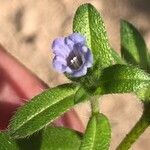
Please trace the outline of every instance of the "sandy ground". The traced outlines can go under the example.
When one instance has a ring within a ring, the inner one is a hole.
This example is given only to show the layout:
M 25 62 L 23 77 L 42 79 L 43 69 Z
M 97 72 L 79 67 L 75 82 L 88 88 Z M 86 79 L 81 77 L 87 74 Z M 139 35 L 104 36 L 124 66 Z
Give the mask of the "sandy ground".
M 116 0 L 49 0 L 0 0 L 0 43 L 13 55 L 18 59 L 27 67 L 43 80 L 51 87 L 61 84 L 68 81 L 63 75 L 58 73 L 53 69 L 51 64 L 53 56 L 51 49 L 51 43 L 53 39 L 59 36 L 63 36 L 67 34 L 71 33 L 72 23 L 73 16 L 78 6 L 83 3 L 88 2 L 92 3 L 98 10 L 102 12 L 108 33 L 109 39 L 112 47 L 119 51 L 120 47 L 119 26 L 119 20 L 122 18 L 127 20 L 133 23 L 140 31 L 144 37 L 150 49 L 150 0 L 142 0 L 123 0 L 125 1 Z M 125 94 L 127 95 L 114 95 L 104 96 L 100 99 L 101 111 L 109 117 L 112 127 L 112 141 L 110 150 L 114 150 L 115 148 L 128 131 L 132 128 L 135 122 L 137 121 L 141 114 L 142 108 L 141 104 L 134 95 Z M 131 149 L 134 150 L 150 150 L 150 139 L 149 132 L 150 134 L 150 129 L 147 129 L 146 131 L 133 146 Z M 78 113 L 82 119 L 84 124 L 86 125 L 90 114 L 90 108 L 88 103 L 84 103 L 76 107 Z

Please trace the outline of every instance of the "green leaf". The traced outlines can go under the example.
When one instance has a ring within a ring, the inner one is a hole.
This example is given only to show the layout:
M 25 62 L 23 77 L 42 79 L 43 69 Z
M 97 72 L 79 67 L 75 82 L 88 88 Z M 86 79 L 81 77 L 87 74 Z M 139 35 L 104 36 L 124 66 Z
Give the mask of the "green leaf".
M 0 150 L 19 150 L 19 149 L 16 143 L 13 139 L 11 139 L 7 133 L 1 132 L 0 133 Z
M 138 95 L 138 97 L 142 99 L 144 101 L 147 97 L 148 99 L 146 100 L 150 101 L 150 97 L 148 96 L 150 91 L 150 75 L 142 70 L 137 68 L 137 67 L 117 64 L 104 69 L 101 75 L 99 88 L 97 89 L 96 93 L 103 94 L 122 93 L 131 93 L 133 92 Z
M 81 142 L 81 137 L 74 131 L 70 129 L 62 128 L 51 128 L 53 127 L 46 129 L 44 132 L 44 133 L 41 149 L 44 150 L 59 150 L 57 149 L 66 150 L 78 150 Z
M 80 150 L 108 150 L 109 148 L 111 136 L 111 130 L 109 122 L 107 118 L 102 114 L 95 114 L 95 115 L 91 117 L 89 122 L 85 133 L 83 137 L 83 140 L 81 142 Z
M 112 48 L 111 47 L 112 52 L 111 50 L 111 54 L 114 59 L 115 64 L 127 64 L 125 62 L 117 52 Z
M 24 139 L 22 139 L 18 140 L 18 145 L 19 145 L 21 150 L 35 149 L 36 150 L 60 150 L 58 149 L 65 150 L 78 150 L 81 142 L 81 136 L 76 132 L 70 129 L 59 127 L 60 128 L 51 127 L 47 127 L 41 132 L 37 134 L 31 136 L 31 137 Z
M 83 101 L 90 99 L 90 96 L 84 88 L 84 87 L 81 86 L 78 90 L 75 95 L 74 100 L 76 104 L 81 102 L 85 102 Z
M 148 68 L 149 66 L 148 71 L 150 74 L 150 53 L 148 53 Z
M 74 17 L 73 26 L 73 31 L 81 34 L 86 37 L 88 47 L 91 49 L 94 57 L 94 65 L 98 68 L 103 68 L 108 66 L 112 64 L 113 60 L 113 58 L 111 55 L 111 48 L 110 48 L 106 33 L 106 29 L 105 28 L 104 23 L 101 16 L 97 10 L 90 4 L 83 4 L 78 8 Z
M 148 69 L 148 56 L 147 52 L 148 52 L 145 42 L 143 38 L 136 28 L 131 24 L 126 21 L 122 20 L 121 23 L 121 52 L 122 56 L 127 62 L 131 64 L 140 66 L 143 69 L 147 71 Z
M 76 85 L 72 84 L 66 84 L 44 91 L 43 93 L 36 96 L 29 102 L 27 103 L 17 111 L 15 115 L 10 124 L 10 133 L 13 138 L 22 138 L 28 136 L 41 129 L 48 124 L 61 115 L 74 105 L 74 95 L 78 89 L 78 87 Z
M 38 133 L 34 134 L 31 136 L 27 138 L 19 139 L 16 140 L 16 142 L 19 148 L 19 150 L 43 150 L 41 148 L 42 140 L 44 140 L 43 137 L 43 130 L 39 131 Z

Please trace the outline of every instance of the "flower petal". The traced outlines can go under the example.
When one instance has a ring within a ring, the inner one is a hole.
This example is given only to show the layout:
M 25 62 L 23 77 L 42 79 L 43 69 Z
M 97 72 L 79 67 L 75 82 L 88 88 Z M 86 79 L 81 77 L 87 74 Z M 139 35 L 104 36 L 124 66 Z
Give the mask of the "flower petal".
M 80 43 L 82 45 L 86 43 L 85 38 L 81 35 L 78 33 L 74 33 L 69 36 L 67 37 L 74 42 L 74 44 Z
M 75 71 L 71 74 L 73 77 L 77 77 L 84 76 L 87 72 L 87 67 L 86 66 L 82 66 L 80 70 L 76 71 Z
M 57 71 L 61 72 L 65 72 L 67 63 L 64 58 L 59 56 L 55 56 L 53 60 L 53 66 Z
M 82 52 L 84 55 L 85 61 L 86 59 L 85 64 L 88 68 L 92 66 L 93 64 L 93 56 L 91 52 L 88 48 L 84 46 L 83 48 L 82 46 Z
M 65 39 L 65 43 L 71 51 L 72 49 L 73 51 L 74 46 L 74 42 L 70 39 L 67 37 Z
M 85 54 L 89 51 L 88 46 L 87 48 L 84 44 L 81 49 L 81 51 L 84 55 Z
M 66 44 L 65 43 L 65 38 L 61 37 L 62 38 L 58 38 L 53 41 L 52 45 L 53 53 L 56 55 L 60 55 L 66 58 L 68 55 L 70 51 L 70 50 Z
M 63 72 L 61 73 L 65 72 L 66 68 L 66 66 L 63 66 L 65 65 L 58 63 L 60 62 L 53 62 L 53 67 L 59 72 Z
M 72 74 L 73 72 L 73 71 L 70 67 L 66 67 L 66 68 L 65 72 L 69 74 Z
M 58 62 L 64 65 L 67 65 L 66 59 L 64 57 L 60 56 L 55 56 L 53 60 L 53 61 Z

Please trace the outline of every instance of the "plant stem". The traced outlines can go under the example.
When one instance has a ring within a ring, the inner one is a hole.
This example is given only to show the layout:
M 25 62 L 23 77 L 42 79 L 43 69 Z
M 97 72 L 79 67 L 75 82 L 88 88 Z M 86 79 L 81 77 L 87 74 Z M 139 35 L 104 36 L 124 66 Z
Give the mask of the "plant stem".
M 92 115 L 93 114 L 100 112 L 99 111 L 99 102 L 97 97 L 96 96 L 92 98 L 90 102 L 91 102 Z
M 147 128 L 150 124 L 150 107 L 149 107 L 150 105 L 149 104 L 145 104 L 147 105 L 144 105 L 144 110 L 142 115 L 140 119 L 139 120 L 131 130 L 126 136 L 123 140 L 119 145 L 116 150 L 128 150 L 131 146 L 140 136 Z

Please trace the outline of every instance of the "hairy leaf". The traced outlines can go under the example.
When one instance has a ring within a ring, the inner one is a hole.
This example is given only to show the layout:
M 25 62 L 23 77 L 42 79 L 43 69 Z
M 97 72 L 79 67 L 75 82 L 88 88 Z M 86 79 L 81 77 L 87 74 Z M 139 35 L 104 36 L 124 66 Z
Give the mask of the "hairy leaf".
M 96 92 L 102 94 L 121 93 L 130 93 L 134 92 L 135 93 L 143 100 L 146 98 L 148 98 L 147 100 L 150 100 L 148 94 L 150 91 L 150 87 L 149 89 L 150 83 L 150 75 L 142 70 L 137 68 L 138 67 L 122 65 L 116 64 L 118 65 L 114 65 L 103 70 L 100 81 L 100 88 L 98 88 Z
M 0 132 L 0 150 L 19 150 L 19 148 L 15 141 L 14 140 L 10 138 L 8 134 L 3 132 Z
M 121 52 L 122 56 L 127 62 L 131 64 L 140 66 L 143 69 L 147 71 L 148 69 L 148 51 L 145 42 L 143 38 L 136 28 L 131 24 L 126 21 L 122 20 L 121 23 Z
M 16 142 L 19 148 L 19 150 L 43 150 L 41 149 L 41 145 L 43 138 L 43 130 L 39 131 L 38 133 L 34 134 L 31 136 L 26 138 L 20 139 L 16 139 Z
M 27 103 L 17 111 L 15 115 L 10 124 L 10 133 L 13 138 L 22 138 L 32 134 L 33 133 L 41 129 L 45 126 L 47 125 L 66 111 L 74 105 L 74 95 L 78 88 L 73 84 L 64 84 L 66 85 L 61 85 L 57 87 L 44 91 L 43 93 L 36 96 L 29 102 Z
M 150 74 L 150 53 L 148 53 L 148 71 Z
M 80 150 L 107 150 L 109 149 L 111 134 L 111 130 L 109 122 L 107 118 L 102 114 L 95 114 L 95 115 L 91 117 L 89 122 L 85 133 L 83 137 L 83 140 L 81 142 Z
M 98 68 L 105 67 L 106 67 L 112 64 L 113 59 L 111 55 L 111 50 L 108 41 L 106 33 L 106 31 L 103 20 L 102 20 L 101 16 L 97 10 L 90 4 L 84 4 L 79 7 L 76 12 L 73 23 L 73 31 L 81 34 L 86 37 L 88 47 L 92 50 L 94 57 L 94 63 L 100 67 Z
M 75 103 L 84 102 L 86 100 L 90 99 L 90 96 L 84 88 L 85 87 L 80 87 L 77 92 L 76 91 L 75 98 L 74 99 Z
M 57 150 L 57 149 L 66 150 L 68 149 L 73 150 L 78 150 L 81 142 L 81 137 L 74 131 L 70 129 L 60 128 L 51 128 L 53 127 L 46 129 L 44 132 L 44 134 L 41 148 L 43 149 L 41 150 L 48 150 L 46 149 L 52 150 L 56 149 Z
M 115 50 L 111 48 L 112 52 L 111 50 L 111 54 L 114 59 L 115 64 L 125 64 L 125 62 L 121 57 Z
M 39 133 L 31 136 L 31 137 L 24 139 L 20 139 L 18 140 L 18 144 L 21 150 L 35 149 L 36 150 L 60 150 L 58 149 L 65 150 L 78 150 L 81 142 L 81 136 L 76 132 L 70 129 L 59 127 L 58 128 L 52 127 L 51 128 L 50 126 L 46 128 Z

